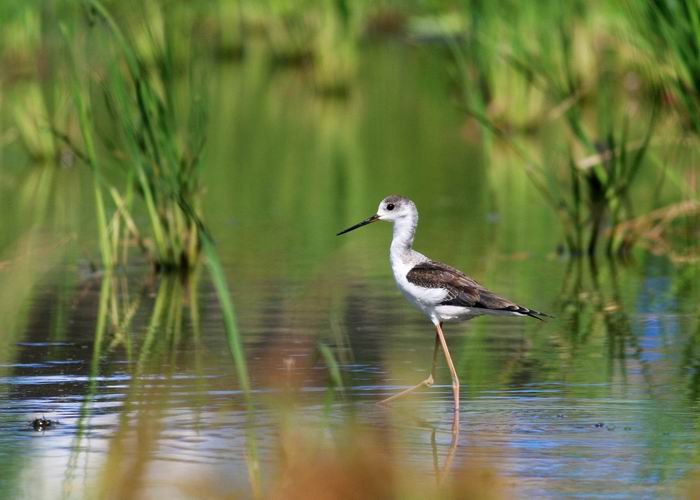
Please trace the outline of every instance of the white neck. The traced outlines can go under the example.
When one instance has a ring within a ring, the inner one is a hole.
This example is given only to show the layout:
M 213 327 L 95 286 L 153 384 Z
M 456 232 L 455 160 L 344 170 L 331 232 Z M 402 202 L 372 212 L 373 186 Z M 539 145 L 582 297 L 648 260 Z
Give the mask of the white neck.
M 390 254 L 392 261 L 398 259 L 405 260 L 409 258 L 412 251 L 412 247 L 418 220 L 417 214 L 400 218 L 394 221 L 393 232 L 393 237 L 390 249 Z

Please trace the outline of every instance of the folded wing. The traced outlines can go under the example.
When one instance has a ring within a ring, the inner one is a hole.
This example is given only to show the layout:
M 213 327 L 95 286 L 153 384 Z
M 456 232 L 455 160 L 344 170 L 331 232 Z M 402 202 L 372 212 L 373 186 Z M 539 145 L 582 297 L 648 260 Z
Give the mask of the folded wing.
M 507 312 L 529 316 L 541 320 L 546 314 L 523 307 L 490 291 L 477 282 L 460 271 L 445 264 L 435 261 L 426 261 L 415 266 L 408 272 L 406 277 L 409 282 L 417 286 L 428 288 L 441 288 L 447 290 L 448 294 L 440 305 L 448 305 Z

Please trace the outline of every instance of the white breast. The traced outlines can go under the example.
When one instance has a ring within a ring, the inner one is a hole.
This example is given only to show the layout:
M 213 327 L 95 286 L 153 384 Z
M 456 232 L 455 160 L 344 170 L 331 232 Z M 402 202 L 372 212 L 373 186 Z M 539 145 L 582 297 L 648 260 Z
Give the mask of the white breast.
M 413 259 L 404 259 L 403 256 L 395 255 L 392 251 L 391 258 L 391 264 L 395 280 L 399 289 L 410 302 L 430 316 L 434 310 L 435 306 L 441 303 L 448 296 L 448 291 L 440 288 L 426 288 L 414 285 L 407 280 L 406 275 L 418 262 L 428 259 L 414 251 Z

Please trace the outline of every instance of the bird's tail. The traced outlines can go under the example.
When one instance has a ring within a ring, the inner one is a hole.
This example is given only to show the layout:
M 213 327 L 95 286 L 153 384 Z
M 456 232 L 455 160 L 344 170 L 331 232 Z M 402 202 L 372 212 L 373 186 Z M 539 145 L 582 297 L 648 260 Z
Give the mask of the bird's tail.
M 524 308 L 522 309 L 526 309 L 527 312 L 523 312 L 525 315 L 536 319 L 541 321 L 545 321 L 545 319 L 550 319 L 554 318 L 554 316 L 538 311 Z

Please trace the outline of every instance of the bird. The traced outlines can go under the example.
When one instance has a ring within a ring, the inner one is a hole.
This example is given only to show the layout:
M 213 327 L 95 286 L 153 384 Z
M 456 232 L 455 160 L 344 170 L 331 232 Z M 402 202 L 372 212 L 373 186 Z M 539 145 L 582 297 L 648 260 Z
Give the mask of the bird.
M 375 214 L 336 234 L 340 236 L 377 221 L 393 222 L 393 236 L 390 248 L 390 261 L 396 284 L 406 299 L 428 317 L 436 329 L 431 372 L 423 381 L 379 402 L 388 403 L 422 388 L 433 386 L 439 349 L 441 347 L 451 374 L 455 414 L 459 411 L 460 399 L 460 382 L 445 339 L 443 324 L 464 321 L 483 315 L 530 317 L 540 320 L 551 317 L 547 314 L 522 306 L 491 291 L 459 270 L 441 262 L 433 260 L 413 249 L 413 244 L 419 217 L 416 204 L 408 198 L 393 194 L 382 200 Z

